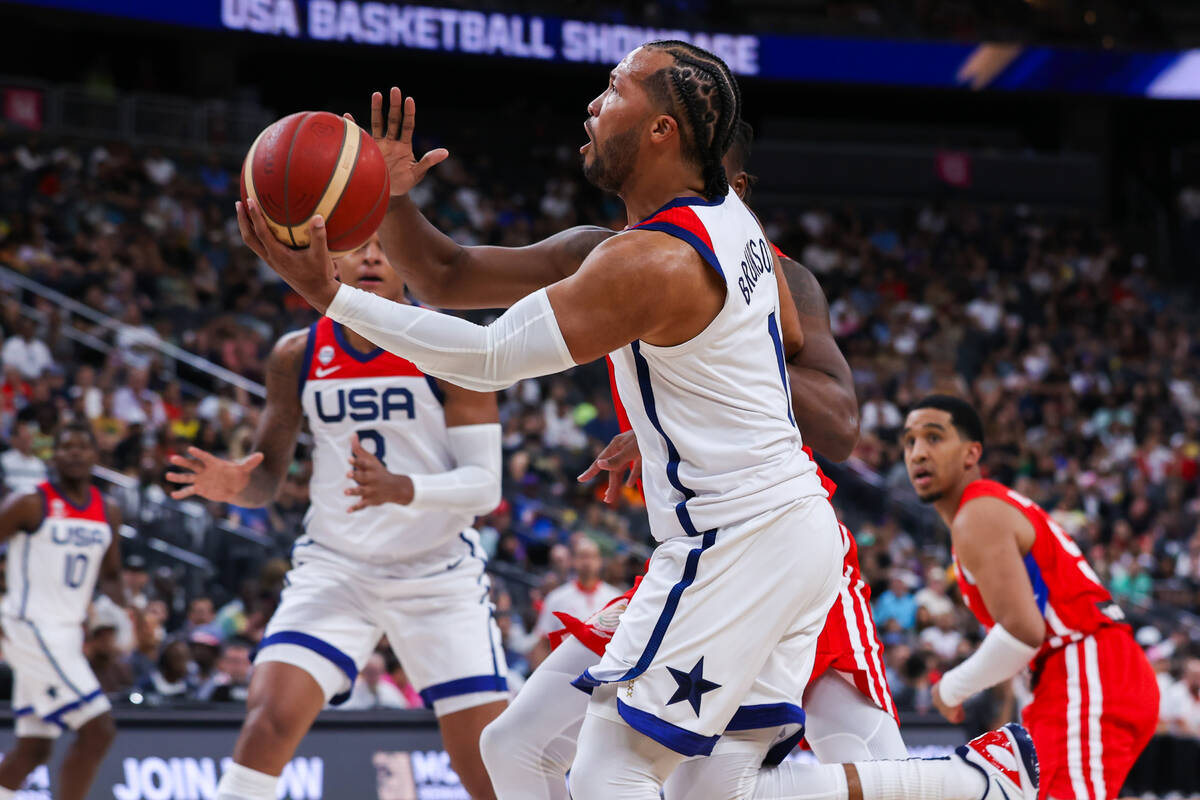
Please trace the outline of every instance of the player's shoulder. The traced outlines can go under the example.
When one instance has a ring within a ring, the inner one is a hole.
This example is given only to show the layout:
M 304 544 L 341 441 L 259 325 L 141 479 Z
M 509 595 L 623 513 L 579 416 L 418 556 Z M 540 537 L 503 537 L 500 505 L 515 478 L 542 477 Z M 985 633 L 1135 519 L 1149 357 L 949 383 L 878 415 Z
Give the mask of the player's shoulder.
M 291 331 L 283 335 L 278 339 L 273 347 L 268 360 L 268 369 L 282 371 L 298 374 L 302 367 L 312 331 L 311 327 Z
M 698 267 L 704 268 L 704 260 L 692 244 L 668 232 L 642 228 L 632 228 L 603 242 L 593 252 L 589 264 L 618 276 L 637 275 L 644 279 L 666 277 L 681 272 L 693 271 Z
M 955 538 L 999 535 L 1006 531 L 1011 532 L 1019 526 L 1029 525 L 1028 521 L 1018 506 L 1007 494 L 1007 490 L 997 483 L 993 486 L 977 487 L 972 484 L 973 491 L 966 493 L 951 525 L 951 533 Z M 1003 491 L 997 491 L 994 486 L 999 486 Z
M 44 519 L 48 500 L 47 490 L 48 484 L 43 484 L 29 491 L 11 494 L 3 501 L 2 509 L 5 514 L 13 514 L 24 526 L 31 528 L 41 524 Z

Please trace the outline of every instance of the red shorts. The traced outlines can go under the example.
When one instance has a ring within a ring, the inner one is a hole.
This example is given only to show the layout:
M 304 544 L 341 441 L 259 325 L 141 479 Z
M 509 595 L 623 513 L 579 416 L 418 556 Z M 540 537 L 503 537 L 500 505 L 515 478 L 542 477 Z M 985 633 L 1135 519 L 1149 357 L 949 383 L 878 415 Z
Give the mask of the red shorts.
M 1040 764 L 1040 797 L 1061 800 L 1107 800 L 1118 797 L 1130 769 L 1155 732 L 1159 713 L 1159 690 L 1153 669 L 1127 628 L 1113 626 L 1049 654 L 1036 675 L 1033 699 L 1022 711 L 1022 721 L 1033 738 Z
M 898 719 L 887 681 L 883 661 L 883 647 L 877 636 L 870 605 L 870 588 L 862 578 L 859 566 L 856 542 L 845 525 L 839 525 L 845 546 L 844 571 L 847 581 L 827 617 L 825 626 L 818 638 L 814 668 L 809 680 L 810 684 L 830 669 L 844 673 L 851 678 L 858 689 L 877 706 Z M 581 621 L 561 613 L 555 613 L 565 628 L 549 634 L 552 646 L 556 647 L 566 635 L 570 634 L 601 657 L 615 629 L 615 621 L 601 611 L 588 621 Z M 640 581 L 640 576 L 630 590 L 607 605 L 605 610 L 619 603 L 628 604 Z
M 870 587 L 861 577 L 855 540 L 847 528 L 842 524 L 841 529 L 847 548 L 843 569 L 847 581 L 826 620 L 825 626 L 818 639 L 816 659 L 809 683 L 813 683 L 828 670 L 833 669 L 850 677 L 860 692 L 880 708 L 898 719 L 887 681 L 883 659 L 883 647 L 878 638 L 870 606 Z

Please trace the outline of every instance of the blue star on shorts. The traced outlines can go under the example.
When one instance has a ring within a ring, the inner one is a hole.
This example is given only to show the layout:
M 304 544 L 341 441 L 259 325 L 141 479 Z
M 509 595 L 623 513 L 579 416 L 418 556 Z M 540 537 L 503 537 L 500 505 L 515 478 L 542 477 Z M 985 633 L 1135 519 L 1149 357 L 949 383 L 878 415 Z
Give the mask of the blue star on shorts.
M 702 674 L 704 657 L 701 657 L 694 667 L 688 673 L 670 667 L 666 667 L 679 686 L 667 704 L 667 706 L 686 699 L 696 713 L 699 717 L 702 694 L 720 688 L 720 684 L 715 683 L 705 679 Z

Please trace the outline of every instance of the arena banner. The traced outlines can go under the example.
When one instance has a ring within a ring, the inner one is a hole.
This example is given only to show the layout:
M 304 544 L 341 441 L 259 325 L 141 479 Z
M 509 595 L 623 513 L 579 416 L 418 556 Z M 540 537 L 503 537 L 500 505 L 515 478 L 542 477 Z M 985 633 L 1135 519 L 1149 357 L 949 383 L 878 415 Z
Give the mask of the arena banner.
M 470 800 L 444 751 L 433 714 L 425 711 L 324 712 L 280 777 L 278 800 Z M 88 800 L 215 800 L 217 783 L 227 764 L 243 716 L 236 710 L 141 709 L 117 711 L 118 734 Z M 928 757 L 946 755 L 964 739 L 959 729 L 927 720 L 904 726 L 912 756 Z M 17 800 L 51 800 L 52 779 L 69 745 L 70 733 L 57 743 L 51 763 L 33 772 Z M 7 751 L 12 743 L 11 714 L 0 710 L 0 750 Z M 797 751 L 793 757 L 811 760 L 811 754 Z
M 1200 50 L 1143 52 L 990 43 L 965 43 L 675 30 L 494 11 L 480 11 L 371 0 L 189 0 L 183 3 L 154 0 L 19 0 L 30 6 L 95 13 L 146 21 L 310 41 L 324 41 L 354 45 L 576 63 L 613 65 L 627 52 L 645 41 L 661 38 L 685 39 L 719 53 L 739 75 L 804 82 L 884 85 L 970 90 L 1040 91 L 1109 94 L 1174 99 L 1200 99 Z

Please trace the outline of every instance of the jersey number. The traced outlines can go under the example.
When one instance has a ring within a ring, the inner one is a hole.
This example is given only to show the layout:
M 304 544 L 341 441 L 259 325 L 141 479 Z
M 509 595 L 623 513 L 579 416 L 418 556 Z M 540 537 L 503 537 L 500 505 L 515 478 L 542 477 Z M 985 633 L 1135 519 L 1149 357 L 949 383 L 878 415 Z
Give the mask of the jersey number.
M 374 443 L 374 448 L 366 448 L 372 452 L 386 468 L 385 456 L 386 452 L 385 440 L 378 431 L 371 429 L 357 431 L 360 441 L 370 441 Z
M 64 580 L 66 585 L 70 588 L 75 589 L 81 587 L 86 576 L 88 564 L 88 558 L 86 554 L 68 554 L 65 559 Z

